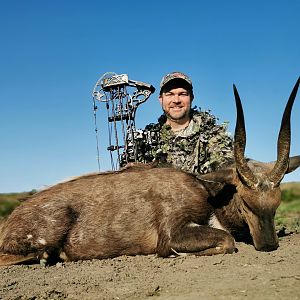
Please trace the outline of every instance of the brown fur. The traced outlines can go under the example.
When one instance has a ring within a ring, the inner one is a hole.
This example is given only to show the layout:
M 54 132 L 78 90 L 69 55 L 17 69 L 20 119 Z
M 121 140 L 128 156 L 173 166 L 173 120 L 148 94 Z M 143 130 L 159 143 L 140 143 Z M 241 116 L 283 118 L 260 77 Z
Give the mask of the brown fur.
M 68 182 L 61 183 L 38 193 L 15 209 L 6 221 L 1 236 L 0 252 L 5 254 L 2 258 L 2 264 L 7 264 L 7 255 L 15 255 L 15 261 L 20 262 L 20 255 L 26 257 L 34 252 L 37 258 L 62 256 L 67 260 L 72 260 L 115 257 L 121 255 L 131 255 L 156 253 L 161 256 L 166 257 L 174 252 L 191 252 L 199 255 L 204 254 L 231 253 L 235 250 L 233 238 L 227 233 L 207 226 L 209 218 L 212 212 L 212 208 L 207 201 L 208 194 L 201 182 L 193 176 L 172 168 L 154 168 L 147 166 L 133 166 L 120 171 L 81 176 Z

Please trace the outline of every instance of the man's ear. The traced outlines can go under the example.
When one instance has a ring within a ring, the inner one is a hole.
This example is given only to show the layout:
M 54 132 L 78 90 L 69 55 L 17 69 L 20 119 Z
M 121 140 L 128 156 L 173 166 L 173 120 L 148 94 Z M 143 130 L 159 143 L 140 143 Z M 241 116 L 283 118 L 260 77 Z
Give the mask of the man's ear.
M 159 99 L 160 104 L 162 105 L 162 95 L 159 95 L 158 99 Z

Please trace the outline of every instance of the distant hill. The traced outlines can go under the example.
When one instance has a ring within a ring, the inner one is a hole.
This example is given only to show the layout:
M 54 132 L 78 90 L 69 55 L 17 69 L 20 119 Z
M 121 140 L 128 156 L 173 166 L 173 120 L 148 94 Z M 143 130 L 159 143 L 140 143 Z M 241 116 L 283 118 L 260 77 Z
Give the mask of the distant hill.
M 300 194 L 300 182 L 287 182 L 285 183 L 281 183 L 281 189 L 283 190 L 292 189 L 296 191 L 299 191 Z
M 29 192 L 15 193 L 0 193 L 0 218 L 9 214 L 13 211 L 13 209 L 21 203 L 21 201 L 25 200 L 31 196 L 37 191 L 33 190 Z
M 300 201 L 300 182 L 289 182 L 287 183 L 283 183 L 281 184 L 282 194 L 282 200 L 285 201 L 290 201 L 294 199 L 296 199 Z
M 0 193 L 0 202 L 7 201 L 19 202 L 20 201 L 25 200 L 37 192 L 36 190 L 30 190 L 32 191 L 17 193 Z M 300 197 L 300 182 L 288 182 L 286 183 L 281 183 L 281 187 L 282 191 L 285 191 L 289 190 L 294 192 L 292 193 Z
M 290 182 L 281 184 L 282 194 L 282 202 L 277 210 L 275 220 L 277 230 L 278 229 L 284 230 L 287 229 L 298 232 L 300 231 L 300 182 Z M 10 214 L 20 203 L 36 193 L 36 190 L 32 190 L 32 191 L 20 193 L 10 193 L 0 194 L 0 219 Z

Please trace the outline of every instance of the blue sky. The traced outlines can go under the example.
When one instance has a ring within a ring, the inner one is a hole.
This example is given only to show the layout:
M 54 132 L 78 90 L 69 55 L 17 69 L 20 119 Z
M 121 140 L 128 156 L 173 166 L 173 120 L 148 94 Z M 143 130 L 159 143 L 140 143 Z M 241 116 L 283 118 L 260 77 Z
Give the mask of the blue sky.
M 56 1 L 26 0 L 0 1 L 0 134 L 1 138 L 0 157 L 0 192 L 19 192 L 43 187 L 76 175 L 98 171 L 91 92 L 97 80 L 106 72 L 127 73 L 131 79 L 147 82 L 158 88 L 162 75 L 172 71 L 182 71 L 190 75 L 194 83 L 195 105 L 204 110 L 208 109 L 219 118 L 219 122 L 230 121 L 229 131 L 233 133 L 235 124 L 235 108 L 232 85 L 236 84 L 244 106 L 247 134 L 246 155 L 257 160 L 266 161 L 276 160 L 277 137 L 283 109 L 300 72 L 299 0 L 259 0 L 243 1 L 239 0 L 183 1 L 174 0 L 130 1 Z M 161 111 L 155 92 L 148 101 L 138 108 L 136 127 L 143 128 L 147 123 L 155 122 Z M 298 94 L 292 114 L 292 136 L 291 155 L 300 155 L 300 100 Z M 109 169 L 110 165 L 106 151 L 107 144 L 106 127 L 99 128 L 101 161 L 102 169 Z M 285 181 L 300 181 L 300 169 L 285 177 Z M 105 112 L 100 110 L 98 118 L 105 119 Z

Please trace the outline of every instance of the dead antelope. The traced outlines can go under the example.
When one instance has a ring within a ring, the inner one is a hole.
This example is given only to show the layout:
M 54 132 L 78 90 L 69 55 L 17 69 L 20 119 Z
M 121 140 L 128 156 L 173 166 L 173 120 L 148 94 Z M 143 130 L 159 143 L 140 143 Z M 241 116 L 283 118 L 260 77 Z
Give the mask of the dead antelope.
M 237 112 L 237 117 L 235 133 L 234 150 L 235 164 L 229 168 L 201 176 L 202 180 L 207 179 L 209 184 L 207 186 L 211 191 L 212 197 L 208 200 L 214 208 L 214 214 L 211 220 L 211 225 L 229 232 L 237 239 L 247 240 L 251 239 L 256 249 L 263 251 L 270 251 L 278 248 L 278 239 L 275 230 L 274 217 L 281 200 L 280 184 L 285 174 L 292 172 L 300 166 L 300 156 L 289 157 L 291 133 L 290 119 L 292 107 L 297 94 L 300 78 L 298 78 L 286 106 L 282 119 L 277 145 L 277 162 L 265 163 L 252 160 L 247 160 L 244 155 L 246 143 L 246 137 L 244 117 L 241 103 L 239 95 L 234 85 L 234 90 Z M 213 183 L 221 183 L 226 184 L 223 190 L 217 189 Z M 208 187 L 210 183 L 213 187 Z
M 236 89 L 234 88 L 237 110 L 237 119 L 235 135 L 235 165 L 209 174 L 196 177 L 173 168 L 161 168 L 145 165 L 132 166 L 119 171 L 82 176 L 67 182 L 61 183 L 34 195 L 15 209 L 9 217 L 0 224 L 0 265 L 9 265 L 31 260 L 46 259 L 54 261 L 58 259 L 69 261 L 85 259 L 116 257 L 122 255 L 157 254 L 163 257 L 182 252 L 198 255 L 209 255 L 235 252 L 234 237 L 246 240 L 252 236 L 255 248 L 259 250 L 274 250 L 279 246 L 274 226 L 274 214 L 280 202 L 280 190 L 279 185 L 285 173 L 291 172 L 300 165 L 300 156 L 289 158 L 290 136 L 290 114 L 299 84 L 298 80 L 290 97 L 284 113 L 278 140 L 278 158 L 276 162 L 267 164 L 247 161 L 244 156 L 246 138 L 242 106 Z

